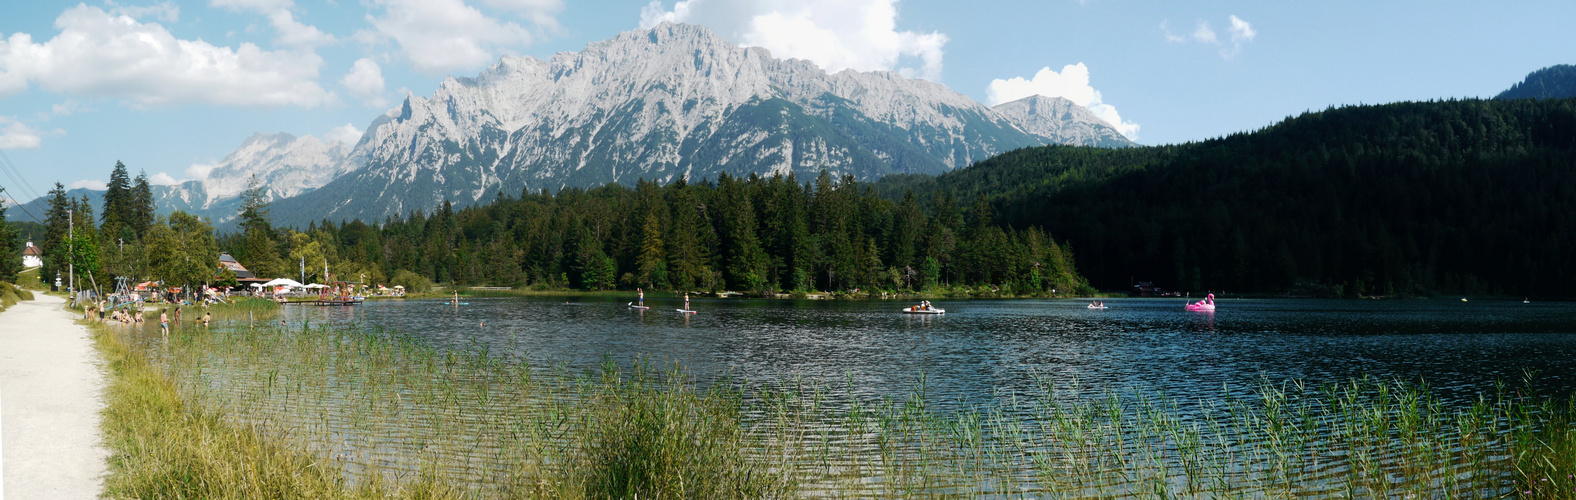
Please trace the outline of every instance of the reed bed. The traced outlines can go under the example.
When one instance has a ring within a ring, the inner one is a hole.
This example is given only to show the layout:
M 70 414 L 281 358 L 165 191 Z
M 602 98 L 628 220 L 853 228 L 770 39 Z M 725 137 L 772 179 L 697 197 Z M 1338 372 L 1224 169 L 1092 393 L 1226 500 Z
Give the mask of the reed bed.
M 1089 391 L 1074 380 L 1041 379 L 1034 394 L 1005 394 L 991 407 L 938 410 L 921 383 L 907 399 L 869 399 L 848 388 L 809 383 L 753 385 L 731 380 L 699 385 L 677 368 L 637 359 L 624 368 L 610 359 L 596 368 L 532 367 L 478 348 L 441 352 L 416 341 L 372 328 L 280 325 L 233 317 L 208 331 L 185 326 L 165 340 L 143 328 L 110 327 L 107 332 L 159 372 L 194 414 L 207 415 L 313 458 L 316 469 L 332 473 L 342 496 L 591 498 L 980 497 L 1091 498 L 1431 498 L 1576 498 L 1576 402 L 1503 387 L 1467 406 L 1446 406 L 1424 385 L 1367 377 L 1315 388 L 1295 382 L 1260 381 L 1253 397 L 1181 402 L 1140 391 Z

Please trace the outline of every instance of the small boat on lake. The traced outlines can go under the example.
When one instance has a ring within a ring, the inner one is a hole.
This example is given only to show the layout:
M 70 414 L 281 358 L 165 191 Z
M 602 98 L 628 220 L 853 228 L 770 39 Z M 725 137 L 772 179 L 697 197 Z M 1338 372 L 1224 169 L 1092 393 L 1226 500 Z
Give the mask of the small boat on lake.
M 1205 299 L 1197 302 L 1187 304 L 1185 310 L 1197 312 L 1214 312 L 1216 309 L 1213 293 L 1207 295 Z
M 945 310 L 932 306 L 928 301 L 924 301 L 922 304 L 913 306 L 906 307 L 901 309 L 901 312 L 908 314 L 944 314 Z

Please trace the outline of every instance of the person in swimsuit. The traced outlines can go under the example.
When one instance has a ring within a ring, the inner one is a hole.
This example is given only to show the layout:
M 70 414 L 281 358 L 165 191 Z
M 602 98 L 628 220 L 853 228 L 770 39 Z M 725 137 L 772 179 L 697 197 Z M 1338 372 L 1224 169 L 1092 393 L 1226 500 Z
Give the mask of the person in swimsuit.
M 161 310 L 160 318 L 161 328 L 161 333 L 166 336 L 168 335 L 169 331 L 169 320 L 167 312 L 169 310 Z
M 643 289 L 637 287 L 638 299 L 637 305 L 643 306 L 643 302 L 644 296 Z
M 684 310 L 688 311 L 689 309 L 690 311 L 690 304 L 689 297 L 688 293 L 684 293 Z

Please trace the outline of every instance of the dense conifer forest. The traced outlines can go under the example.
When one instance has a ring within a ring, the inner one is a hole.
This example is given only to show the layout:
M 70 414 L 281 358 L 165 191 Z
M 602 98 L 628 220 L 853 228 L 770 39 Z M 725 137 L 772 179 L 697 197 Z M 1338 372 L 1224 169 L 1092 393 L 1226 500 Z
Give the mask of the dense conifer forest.
M 641 287 L 670 290 L 726 290 L 756 292 L 967 290 L 976 295 L 1062 295 L 1091 292 L 1076 270 L 1073 257 L 1048 234 L 1031 225 L 1015 230 L 994 223 L 987 203 L 966 210 L 945 193 L 923 200 L 910 195 L 890 202 L 851 178 L 837 180 L 825 174 L 806 184 L 791 176 L 735 178 L 724 174 L 714 182 L 678 182 L 665 186 L 643 181 L 633 188 L 611 185 L 588 190 L 568 189 L 555 193 L 498 194 L 491 203 L 457 210 L 448 204 L 431 214 L 419 212 L 373 225 L 360 221 L 315 223 L 301 231 L 271 228 L 260 196 L 255 190 L 241 212 L 243 231 L 221 237 L 218 243 L 262 276 L 297 275 L 301 266 L 312 280 L 326 260 L 339 278 L 422 287 L 426 281 L 464 285 L 522 286 L 600 290 Z
M 886 178 L 875 187 L 881 194 L 950 192 L 961 199 L 986 198 L 1001 222 L 1013 227 L 1040 227 L 1065 240 L 1079 256 L 1079 270 L 1098 288 L 1118 291 L 1142 280 L 1185 291 L 1295 292 L 1345 296 L 1459 294 L 1570 297 L 1576 251 L 1576 99 L 1557 100 L 1460 100 L 1345 107 L 1307 113 L 1258 131 L 1190 144 L 1114 150 L 1053 146 L 1014 151 L 940 177 L 908 176 Z

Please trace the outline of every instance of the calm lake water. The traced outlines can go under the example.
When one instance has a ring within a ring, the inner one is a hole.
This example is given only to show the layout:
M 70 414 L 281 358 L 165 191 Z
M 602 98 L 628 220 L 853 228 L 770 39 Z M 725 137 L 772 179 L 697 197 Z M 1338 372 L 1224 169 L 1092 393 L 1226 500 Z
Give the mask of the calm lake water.
M 904 397 L 923 384 L 927 395 L 945 404 L 987 405 L 1004 394 L 1033 392 L 1036 375 L 1064 384 L 1076 379 L 1085 389 L 1158 392 L 1180 401 L 1220 398 L 1223 389 L 1248 395 L 1259 380 L 1299 379 L 1314 385 L 1368 375 L 1426 382 L 1447 402 L 1475 399 L 1480 391 L 1492 393 L 1496 380 L 1520 387 L 1526 370 L 1535 370 L 1537 389 L 1562 396 L 1576 390 L 1576 304 L 1435 300 L 1342 301 L 1330 300 L 1222 300 L 1216 313 L 1190 313 L 1178 299 L 1120 299 L 1107 301 L 1109 310 L 1090 310 L 1082 300 L 938 300 L 935 305 L 948 311 L 943 317 L 899 314 L 906 302 L 698 299 L 691 302 L 696 315 L 677 314 L 678 300 L 653 299 L 644 313 L 626 308 L 627 299 L 529 297 L 525 298 L 470 298 L 458 308 L 440 300 L 373 300 L 355 308 L 287 306 L 283 314 L 292 325 L 355 322 L 418 338 L 442 349 L 483 347 L 540 365 L 559 364 L 575 369 L 596 367 L 607 354 L 625 366 L 636 357 L 682 364 L 688 374 L 705 383 L 727 376 L 757 384 L 804 380 L 851 388 L 855 394 Z

